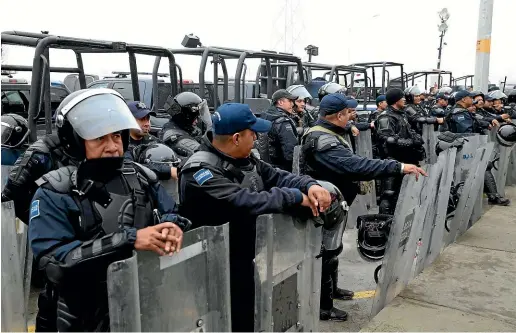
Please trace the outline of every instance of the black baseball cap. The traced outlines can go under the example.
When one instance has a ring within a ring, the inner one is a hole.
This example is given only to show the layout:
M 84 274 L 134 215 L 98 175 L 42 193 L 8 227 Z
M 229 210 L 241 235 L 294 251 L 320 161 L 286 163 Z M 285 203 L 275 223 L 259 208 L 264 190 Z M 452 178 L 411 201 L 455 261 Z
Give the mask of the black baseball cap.
M 282 98 L 286 98 L 294 101 L 298 99 L 298 96 L 296 96 L 292 94 L 285 89 L 281 89 L 274 92 L 274 94 L 272 96 L 272 103 L 274 103 L 281 99 Z

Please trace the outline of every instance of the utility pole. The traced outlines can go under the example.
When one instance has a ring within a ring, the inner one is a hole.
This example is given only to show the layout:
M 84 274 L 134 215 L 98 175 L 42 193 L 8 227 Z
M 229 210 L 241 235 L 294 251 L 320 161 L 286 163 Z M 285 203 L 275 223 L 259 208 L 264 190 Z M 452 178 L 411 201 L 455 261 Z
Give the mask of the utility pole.
M 493 8 L 494 0 L 480 0 L 477 37 L 475 70 L 474 83 L 474 90 L 479 90 L 486 93 L 488 89 L 489 75 L 490 53 L 491 41 Z
M 439 17 L 441 21 L 440 26 L 439 24 L 438 28 L 441 34 L 440 35 L 440 45 L 438 49 L 438 54 L 437 69 L 440 70 L 441 68 L 441 60 L 443 44 L 443 39 L 447 31 L 448 27 L 447 23 L 446 23 L 450 16 L 449 11 L 445 8 L 443 8 L 439 13 Z

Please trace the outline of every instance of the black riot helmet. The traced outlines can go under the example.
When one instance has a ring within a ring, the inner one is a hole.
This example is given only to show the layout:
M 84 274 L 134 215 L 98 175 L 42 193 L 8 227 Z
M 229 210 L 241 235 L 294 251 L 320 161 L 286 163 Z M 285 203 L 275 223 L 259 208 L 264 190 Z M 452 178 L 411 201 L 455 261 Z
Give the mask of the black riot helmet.
M 27 120 L 19 115 L 15 114 L 6 114 L 1 116 L 1 147 L 8 148 L 16 148 L 23 144 L 26 140 L 30 132 L 28 125 Z
M 325 84 L 319 88 L 318 93 L 319 102 L 320 101 L 327 95 L 335 93 L 340 93 L 344 95 L 347 89 L 339 84 L 332 82 Z
M 516 89 L 514 89 L 509 92 L 508 91 L 507 98 L 507 103 L 509 104 L 516 103 Z
M 84 140 L 90 140 L 98 138 L 111 133 L 121 132 L 122 136 L 124 152 L 127 148 L 129 143 L 129 130 L 132 129 L 140 130 L 139 126 L 122 96 L 114 90 L 103 88 L 97 88 L 95 89 L 84 89 L 73 92 L 62 101 L 56 111 L 56 123 L 58 136 L 64 148 L 65 153 L 69 156 L 79 161 L 84 160 L 86 156 Z
M 155 163 L 159 163 L 166 164 L 172 166 L 177 166 L 181 162 L 173 150 L 169 147 L 163 144 L 159 143 L 152 143 L 148 144 L 142 145 L 136 147 L 134 153 L 135 158 L 139 163 L 146 164 L 150 162 Z
M 391 226 L 393 221 L 393 216 L 384 214 L 371 214 L 369 215 L 362 215 L 357 218 L 357 227 L 358 231 L 357 240 L 357 249 L 360 255 L 364 260 L 371 261 L 376 261 L 380 260 L 384 257 Z
M 325 250 L 336 250 L 342 246 L 342 239 L 346 224 L 347 218 L 347 213 L 349 209 L 343 195 L 338 188 L 331 183 L 324 181 L 318 181 L 319 185 L 328 191 L 331 197 L 331 204 L 320 216 L 323 222 L 323 236 L 322 243 Z
M 506 147 L 510 147 L 514 145 L 516 142 L 516 125 L 511 123 L 507 123 L 502 125 L 501 125 L 497 132 L 496 137 L 499 144 Z
M 488 88 L 488 92 L 490 92 L 499 90 L 501 89 L 497 86 L 490 86 L 492 87 Z
M 188 128 L 192 126 L 193 122 L 199 117 L 202 106 L 201 104 L 203 101 L 198 95 L 192 92 L 183 92 L 173 97 L 169 96 L 164 106 L 164 109 L 179 126 Z
M 413 86 L 406 88 L 404 92 L 407 104 L 414 104 L 414 97 L 422 94 L 422 92 L 420 88 L 416 86 Z

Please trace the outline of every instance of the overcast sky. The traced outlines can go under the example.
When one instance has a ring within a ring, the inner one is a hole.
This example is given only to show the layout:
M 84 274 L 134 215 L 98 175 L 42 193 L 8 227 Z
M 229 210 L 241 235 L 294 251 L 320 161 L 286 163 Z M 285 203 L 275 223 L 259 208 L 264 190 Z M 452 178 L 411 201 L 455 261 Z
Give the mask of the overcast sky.
M 2 16 L 0 24 L 1 31 L 16 30 L 36 32 L 47 30 L 56 35 L 127 42 L 181 48 L 181 40 L 186 33 L 193 33 L 199 36 L 203 44 L 258 50 L 271 48 L 278 51 L 292 51 L 306 60 L 304 47 L 309 44 L 318 45 L 320 55 L 313 60 L 317 62 L 346 64 L 368 61 L 397 61 L 405 64 L 405 72 L 436 68 L 439 37 L 437 27 L 439 23 L 438 11 L 446 6 L 451 15 L 442 58 L 442 69 L 451 70 L 456 77 L 474 73 L 479 7 L 479 0 L 307 0 L 287 0 L 287 9 L 285 0 L 262 0 L 258 1 L 240 0 L 203 0 L 175 1 L 165 0 L 127 1 L 103 0 L 75 1 L 53 0 L 44 1 L 12 0 L 1 0 Z M 516 0 L 494 0 L 490 76 L 490 82 L 497 82 L 508 74 L 508 81 L 516 81 L 515 45 L 513 35 Z M 87 73 L 105 75 L 114 70 L 129 70 L 127 55 L 87 55 L 84 60 Z M 33 50 L 10 46 L 4 63 L 31 65 Z M 176 60 L 183 67 L 184 77 L 198 81 L 199 58 L 177 56 Z M 53 51 L 50 58 L 53 66 L 75 66 L 75 58 L 68 51 Z M 146 56 L 137 57 L 139 71 L 152 71 L 153 58 Z M 248 78 L 256 76 L 256 62 L 249 62 Z M 234 64 L 228 64 L 230 76 L 234 75 Z M 287 43 L 285 43 L 285 16 L 287 20 Z M 166 66 L 161 66 L 160 71 L 166 72 Z

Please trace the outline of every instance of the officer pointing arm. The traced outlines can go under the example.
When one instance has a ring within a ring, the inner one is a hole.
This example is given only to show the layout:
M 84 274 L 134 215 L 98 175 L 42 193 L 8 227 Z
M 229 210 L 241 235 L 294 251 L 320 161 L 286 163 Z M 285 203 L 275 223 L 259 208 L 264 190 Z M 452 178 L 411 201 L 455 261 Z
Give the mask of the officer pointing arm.
M 29 241 L 39 267 L 56 289 L 58 296 L 57 331 L 73 331 L 96 330 L 101 325 L 105 325 L 108 312 L 106 290 L 102 283 L 106 278 L 107 266 L 114 261 L 127 258 L 133 250 L 150 250 L 162 255 L 179 251 L 182 240 L 182 232 L 189 227 L 190 222 L 176 214 L 176 205 L 159 183 L 155 174 L 144 166 L 131 162 L 124 162 L 123 153 L 128 146 L 129 130 L 139 128 L 121 95 L 111 89 L 90 89 L 74 92 L 64 99 L 57 111 L 56 122 L 60 139 L 67 154 L 79 161 L 78 167 L 68 166 L 49 172 L 37 181 L 39 188 L 35 194 L 30 208 L 29 227 Z

